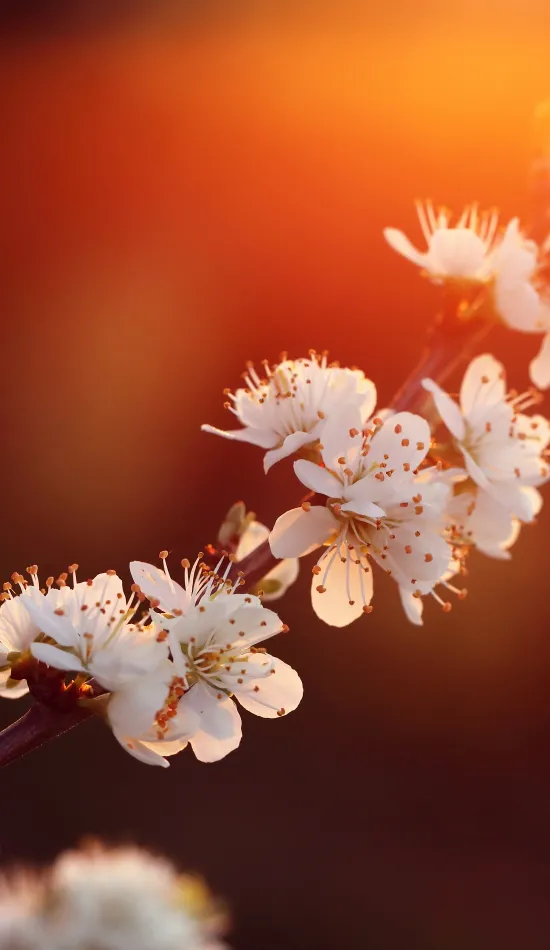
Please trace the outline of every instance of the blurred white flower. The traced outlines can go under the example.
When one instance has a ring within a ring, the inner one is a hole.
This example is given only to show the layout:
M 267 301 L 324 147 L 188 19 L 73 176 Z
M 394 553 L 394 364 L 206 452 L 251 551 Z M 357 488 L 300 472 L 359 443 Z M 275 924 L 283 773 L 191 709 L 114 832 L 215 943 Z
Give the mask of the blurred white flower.
M 299 572 L 299 560 L 295 558 L 284 558 L 256 584 L 256 588 L 262 591 L 262 601 L 273 601 L 281 598 L 296 580 Z M 268 540 L 270 532 L 268 527 L 255 520 L 249 523 L 240 538 L 236 551 L 236 557 L 239 562 L 253 551 L 261 544 Z
M 222 950 L 218 938 L 226 924 L 225 915 L 213 902 L 202 881 L 187 875 L 179 875 L 167 861 L 135 848 L 106 849 L 97 844 L 78 851 L 64 853 L 45 873 L 5 876 L 0 889 L 0 950 L 104 950 Z
M 440 283 L 450 279 L 462 282 L 487 283 L 495 276 L 495 250 L 506 237 L 508 230 L 515 228 L 517 224 L 515 220 L 510 223 L 503 239 L 497 235 L 498 215 L 494 212 L 479 214 L 476 205 L 468 206 L 455 224 L 451 226 L 451 214 L 445 209 L 439 209 L 436 213 L 431 202 L 417 202 L 417 210 L 422 232 L 427 244 L 427 251 L 420 251 L 414 246 L 402 231 L 394 228 L 384 228 L 384 236 L 393 249 L 423 269 L 433 282 Z
M 264 467 L 266 472 L 279 460 L 311 446 L 319 440 L 324 422 L 344 402 L 358 407 L 363 421 L 371 415 L 376 401 L 375 386 L 361 371 L 327 365 L 326 355 L 318 355 L 312 350 L 309 357 L 295 360 L 284 359 L 274 366 L 264 363 L 265 378 L 260 377 L 251 363 L 244 377 L 247 388 L 239 388 L 235 394 L 226 389 L 229 400 L 225 405 L 238 419 L 244 428 L 235 430 L 223 430 L 207 425 L 202 426 L 203 430 L 231 439 L 252 443 L 268 450 L 264 458 Z
M 324 506 L 307 503 L 284 514 L 277 521 L 269 538 L 275 557 L 301 556 L 323 545 L 325 549 L 313 571 L 312 602 L 317 615 L 332 626 L 344 626 L 370 610 L 373 587 L 371 557 L 407 591 L 428 593 L 449 568 L 452 551 L 442 535 L 441 517 L 449 492 L 448 485 L 436 482 L 418 486 L 416 482 L 418 467 L 424 462 L 430 447 L 430 430 L 427 422 L 419 416 L 406 412 L 397 413 L 384 420 L 377 417 L 365 430 L 358 409 L 345 406 L 328 421 L 323 432 L 322 466 L 305 460 L 295 461 L 296 476 L 312 491 L 327 498 Z
M 467 473 L 476 485 L 487 493 L 511 515 L 523 522 L 530 522 L 540 507 L 540 497 L 534 489 L 549 479 L 550 473 L 545 454 L 550 440 L 550 427 L 547 420 L 540 415 L 528 416 L 522 411 L 537 401 L 537 395 L 530 392 L 520 395 L 506 393 L 505 374 L 502 364 L 489 355 L 483 355 L 474 359 L 467 369 L 461 386 L 459 405 L 432 380 L 423 380 L 423 388 L 432 393 L 438 413 L 453 438 L 454 446 L 462 455 Z
M 241 739 L 241 719 L 232 696 L 248 711 L 265 718 L 276 718 L 294 710 L 302 698 L 303 688 L 299 677 L 291 667 L 260 649 L 257 644 L 287 629 L 274 612 L 262 606 L 258 597 L 236 593 L 238 585 L 227 581 L 227 573 L 218 575 L 219 566 L 214 570 L 204 569 L 198 559 L 192 567 L 184 561 L 184 586 L 173 581 L 164 562 L 164 571 L 143 562 L 132 562 L 130 567 L 134 580 L 144 594 L 163 611 L 161 622 L 167 634 L 177 675 L 181 677 L 185 691 L 179 705 L 179 711 L 192 711 L 200 717 L 199 729 L 188 740 L 200 761 L 216 761 L 237 747 Z

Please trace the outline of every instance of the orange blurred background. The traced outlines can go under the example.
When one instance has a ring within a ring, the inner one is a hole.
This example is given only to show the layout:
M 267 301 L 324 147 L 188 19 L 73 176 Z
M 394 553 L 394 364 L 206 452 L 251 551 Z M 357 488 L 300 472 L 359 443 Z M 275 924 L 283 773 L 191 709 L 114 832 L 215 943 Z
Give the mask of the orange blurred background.
M 163 546 L 188 557 L 214 537 L 226 509 L 239 496 L 268 524 L 297 497 L 290 466 L 279 465 L 265 479 L 259 451 L 199 433 L 201 422 L 228 425 L 221 390 L 236 386 L 245 361 L 327 348 L 334 359 L 361 366 L 377 383 L 382 406 L 415 363 L 437 302 L 435 291 L 383 243 L 381 228 L 392 224 L 419 238 L 412 199 L 427 196 L 458 209 L 472 199 L 525 219 L 537 213 L 528 172 L 534 156 L 533 109 L 550 95 L 549 14 L 544 3 L 401 1 L 372 8 L 363 3 L 141 3 L 134 11 L 117 4 L 12 4 L 4 17 L 0 81 L 4 102 L 1 195 L 3 479 L 2 576 L 36 561 L 45 577 L 77 559 L 86 577 L 113 566 L 126 578 L 130 558 L 154 559 Z M 4 771 L 2 857 L 43 860 L 86 832 L 137 839 L 204 873 L 235 909 L 234 947 L 398 950 L 547 950 L 550 925 L 550 708 L 550 658 L 546 510 L 537 527 L 525 529 L 508 564 L 472 557 L 468 599 L 447 616 L 429 606 L 424 628 L 408 627 L 390 582 L 379 576 L 373 614 L 342 632 L 324 627 L 310 611 L 308 566 L 278 611 L 292 629 L 276 650 L 300 671 L 307 690 L 300 710 L 279 723 L 245 719 L 243 747 L 219 765 L 203 766 L 184 753 L 167 771 L 148 769 L 123 754 L 105 730 L 92 723 Z M 524 387 L 536 340 L 503 333 L 490 339 L 494 353 L 506 361 L 512 386 Z M 17 708 L 4 702 L 2 720 L 10 722 Z

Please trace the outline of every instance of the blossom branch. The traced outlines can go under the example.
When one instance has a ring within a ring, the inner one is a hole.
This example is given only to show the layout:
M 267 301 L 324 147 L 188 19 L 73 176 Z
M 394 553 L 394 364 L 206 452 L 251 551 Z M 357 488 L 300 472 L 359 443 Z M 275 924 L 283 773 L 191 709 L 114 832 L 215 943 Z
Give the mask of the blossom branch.
M 490 332 L 495 324 L 481 310 L 462 319 L 457 316 L 457 300 L 455 294 L 448 294 L 445 299 L 443 307 L 428 332 L 428 337 L 419 361 L 392 399 L 390 403 L 391 408 L 396 411 L 406 410 L 420 412 L 427 398 L 426 394 L 422 387 L 422 380 L 427 377 L 440 384 L 445 382 L 454 370 L 469 360 L 477 346 Z
M 72 729 L 91 715 L 89 711 L 78 707 L 69 712 L 64 713 L 51 709 L 40 702 L 35 702 L 25 714 L 19 719 L 0 732 L 0 766 L 4 766 L 38 748 L 50 740 L 58 737 Z

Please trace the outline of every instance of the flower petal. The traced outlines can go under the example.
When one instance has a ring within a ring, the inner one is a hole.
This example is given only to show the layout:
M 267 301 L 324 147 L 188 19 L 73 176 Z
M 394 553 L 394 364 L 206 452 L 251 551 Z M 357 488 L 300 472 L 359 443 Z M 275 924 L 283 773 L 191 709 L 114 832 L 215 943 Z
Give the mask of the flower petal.
M 534 385 L 541 389 L 547 389 L 550 385 L 550 333 L 544 337 L 539 353 L 531 362 L 529 368 L 529 375 Z
M 315 430 L 306 432 L 301 431 L 292 433 L 287 436 L 279 447 L 274 448 L 267 452 L 264 458 L 264 470 L 266 474 L 275 463 L 299 451 L 302 447 L 318 440 Z
M 299 460 L 294 463 L 294 470 L 296 475 L 303 484 L 312 491 L 328 497 L 337 498 L 341 497 L 343 488 L 342 484 L 328 469 L 309 461 L 303 460 Z
M 415 625 L 419 626 L 423 625 L 423 621 L 422 617 L 423 611 L 423 602 L 421 597 L 413 595 L 414 593 L 400 586 L 398 589 L 403 608 L 409 621 Z
M 277 658 L 271 657 L 271 671 L 270 675 L 260 678 L 256 681 L 252 680 L 235 692 L 235 697 L 246 710 L 263 718 L 276 718 L 297 709 L 303 695 L 303 686 L 299 676 L 293 668 Z M 254 657 L 250 657 L 249 662 L 254 661 Z
M 355 553 L 343 546 L 338 549 L 330 548 L 320 562 L 321 573 L 313 576 L 311 589 L 312 605 L 317 616 L 327 624 L 342 628 L 360 617 L 363 612 L 363 607 L 369 605 L 372 598 L 373 588 L 372 566 L 364 564 L 357 566 Z M 345 551 L 345 561 L 341 558 L 340 551 Z M 330 562 L 330 566 L 326 578 L 324 573 Z M 321 586 L 325 587 L 324 593 L 317 590 Z
M 278 438 L 277 434 L 271 429 L 265 429 L 248 427 L 236 430 L 222 430 L 204 423 L 201 427 L 202 431 L 218 435 L 230 440 L 246 442 L 260 447 L 266 449 L 272 448 L 277 444 Z
M 279 558 L 294 557 L 300 557 L 324 543 L 338 528 L 338 522 L 329 509 L 323 506 L 313 506 L 309 511 L 305 511 L 301 507 L 288 511 L 277 519 L 269 538 L 272 552 L 274 556 Z
M 482 354 L 471 361 L 464 375 L 460 391 L 460 403 L 463 415 L 469 420 L 474 410 L 478 413 L 503 402 L 506 395 L 506 379 L 503 365 L 490 354 Z
M 11 675 L 11 669 L 0 672 L 0 698 L 17 699 L 27 694 L 29 691 L 28 685 L 26 680 L 15 681 L 10 679 Z M 6 684 L 10 681 L 10 685 Z
M 453 399 L 445 392 L 431 379 L 423 379 L 422 384 L 423 388 L 432 394 L 437 411 L 442 420 L 449 431 L 459 442 L 463 441 L 465 437 L 465 424 L 459 407 Z
M 31 644 L 30 650 L 33 656 L 40 661 L 52 667 L 60 670 L 85 672 L 85 668 L 80 659 L 73 654 L 59 648 L 53 645 L 39 642 Z
M 418 250 L 410 241 L 402 231 L 387 226 L 383 231 L 383 236 L 391 247 L 397 252 L 413 263 L 420 267 L 424 267 L 426 262 L 427 254 Z
M 408 412 L 399 412 L 386 419 L 372 437 L 370 443 L 370 450 L 367 460 L 370 465 L 382 465 L 389 470 L 396 469 L 401 472 L 404 465 L 409 465 L 412 470 L 416 469 L 424 459 L 429 450 L 431 439 L 429 424 L 421 416 Z
M 149 745 L 139 740 L 127 736 L 113 728 L 113 734 L 122 747 L 135 758 L 142 763 L 155 766 L 160 766 L 165 768 L 169 767 L 169 763 L 159 751 L 151 744 Z
M 341 409 L 332 413 L 325 423 L 321 432 L 322 450 L 322 458 L 327 468 L 333 471 L 339 471 L 341 466 L 337 459 L 343 457 L 347 459 L 349 465 L 356 459 L 362 444 L 362 431 L 365 420 L 362 419 L 360 410 L 356 405 L 344 403 Z
M 138 585 L 145 596 L 151 600 L 158 600 L 163 611 L 170 613 L 176 610 L 186 612 L 191 602 L 191 595 L 177 583 L 168 578 L 164 571 L 146 562 L 134 561 L 130 563 L 130 571 L 134 582 Z
M 112 693 L 107 709 L 108 718 L 113 730 L 125 735 L 142 737 L 153 727 L 157 712 L 163 707 L 167 697 L 169 684 L 174 674 L 173 665 L 167 660 L 159 669 L 149 676 L 143 676 L 127 686 Z
M 196 734 L 191 738 L 190 743 L 197 758 L 204 762 L 218 761 L 240 745 L 242 733 L 241 718 L 233 701 L 223 693 L 218 693 L 200 681 L 183 697 L 181 704 L 192 709 L 200 717 L 200 727 Z

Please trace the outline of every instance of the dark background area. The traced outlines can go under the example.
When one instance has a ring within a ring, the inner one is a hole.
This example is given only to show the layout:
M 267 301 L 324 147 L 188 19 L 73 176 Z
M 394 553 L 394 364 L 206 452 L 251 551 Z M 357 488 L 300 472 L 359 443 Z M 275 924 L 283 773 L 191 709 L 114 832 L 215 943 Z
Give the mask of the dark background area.
M 360 366 L 376 381 L 383 406 L 418 357 L 437 293 L 383 244 L 382 227 L 395 224 L 418 236 L 412 200 L 425 195 L 457 209 L 474 198 L 511 216 L 532 214 L 528 171 L 541 134 L 532 130 L 532 111 L 550 92 L 548 15 L 543 3 L 415 4 L 404 1 L 372 9 L 350 2 L 311 4 L 2 4 L 2 143 L 0 283 L 2 296 L 2 577 L 37 561 L 43 578 L 78 560 L 84 577 L 113 566 L 126 579 L 131 558 L 154 560 L 162 547 L 191 558 L 215 534 L 228 505 L 241 496 L 267 525 L 296 500 L 296 489 L 289 464 L 262 476 L 261 452 L 199 433 L 200 422 L 226 425 L 222 389 L 237 385 L 245 360 L 329 348 L 332 358 Z M 166 770 L 148 768 L 127 757 L 104 728 L 93 722 L 11 766 L 1 774 L 1 859 L 44 861 L 88 833 L 145 844 L 202 873 L 233 908 L 235 950 L 363 950 L 544 950 L 549 946 L 550 904 L 550 657 L 547 558 L 550 515 L 544 510 L 536 527 L 525 528 L 508 564 L 471 557 L 468 598 L 448 615 L 429 604 L 424 628 L 408 626 L 391 582 L 377 575 L 374 613 L 342 631 L 324 627 L 308 603 L 309 564 L 278 610 L 292 630 L 273 649 L 298 669 L 305 683 L 305 700 L 292 716 L 273 723 L 245 715 L 242 747 L 218 765 L 201 765 L 186 751 Z M 502 332 L 491 338 L 491 349 L 508 364 L 510 384 L 522 388 L 538 341 Z M 5 701 L 0 712 L 6 724 L 26 706 Z

